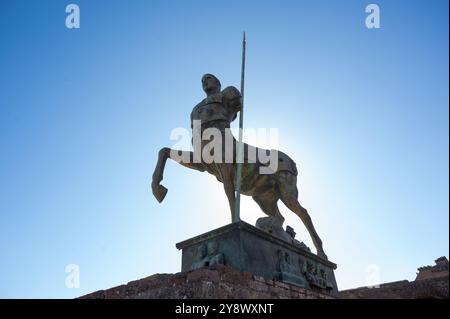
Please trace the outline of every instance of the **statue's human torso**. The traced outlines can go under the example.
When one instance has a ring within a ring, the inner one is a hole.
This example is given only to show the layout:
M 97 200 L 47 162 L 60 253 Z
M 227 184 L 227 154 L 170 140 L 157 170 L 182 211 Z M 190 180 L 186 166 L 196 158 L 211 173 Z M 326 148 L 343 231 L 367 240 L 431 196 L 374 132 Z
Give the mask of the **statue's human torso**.
M 224 91 L 212 94 L 203 100 L 194 107 L 191 113 L 191 126 L 194 120 L 200 120 L 202 126 L 208 122 L 217 121 L 224 121 L 231 123 L 235 118 L 240 106 L 240 93 L 235 87 L 227 87 Z M 237 99 L 239 103 L 236 103 Z
M 191 113 L 191 127 L 195 120 L 200 121 L 202 131 L 207 128 L 212 127 L 216 128 L 223 132 L 223 138 L 226 134 L 230 134 L 233 145 L 232 154 L 236 154 L 236 148 L 237 142 L 230 132 L 224 129 L 229 128 L 231 123 L 236 117 L 237 112 L 241 109 L 241 96 L 238 90 L 233 87 L 229 87 L 221 92 L 210 95 L 195 106 Z M 243 193 L 254 184 L 254 180 L 258 178 L 260 162 L 259 161 L 259 155 L 257 155 L 256 163 L 247 164 L 249 153 L 255 154 L 259 153 L 258 148 L 244 143 L 244 163 L 242 171 L 242 189 Z M 276 171 L 288 171 L 297 176 L 296 163 L 282 152 L 278 152 L 278 163 Z M 216 162 L 205 166 L 206 170 L 217 177 L 221 181 L 220 169 Z M 201 148 L 210 142 L 209 138 L 205 140 L 201 140 Z M 222 140 L 222 146 L 225 146 L 226 140 Z M 252 152 L 248 152 L 251 147 Z M 223 150 L 224 155 L 227 150 Z

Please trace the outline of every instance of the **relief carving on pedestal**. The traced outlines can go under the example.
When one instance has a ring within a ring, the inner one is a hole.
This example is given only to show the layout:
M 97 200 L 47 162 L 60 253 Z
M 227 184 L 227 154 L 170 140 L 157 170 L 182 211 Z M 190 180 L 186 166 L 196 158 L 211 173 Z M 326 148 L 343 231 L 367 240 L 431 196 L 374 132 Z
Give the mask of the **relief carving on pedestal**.
M 225 264 L 225 258 L 223 253 L 219 253 L 219 246 L 217 241 L 211 241 L 207 243 L 203 243 L 197 247 L 194 256 L 195 261 L 192 263 L 191 270 L 207 267 L 213 266 L 217 264 Z

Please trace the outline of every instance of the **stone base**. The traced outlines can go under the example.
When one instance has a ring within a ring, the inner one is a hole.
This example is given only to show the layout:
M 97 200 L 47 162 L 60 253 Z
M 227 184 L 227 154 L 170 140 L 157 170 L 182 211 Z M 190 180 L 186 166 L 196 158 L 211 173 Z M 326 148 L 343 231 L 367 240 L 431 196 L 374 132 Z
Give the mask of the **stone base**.
M 318 291 L 322 294 L 332 296 L 338 296 L 338 290 L 334 274 L 335 264 L 314 254 L 300 246 L 274 236 L 267 232 L 241 221 L 225 226 L 176 244 L 177 248 L 182 250 L 182 272 L 184 272 L 206 267 L 214 267 L 218 265 L 226 265 L 265 279 L 278 281 L 304 288 Z
M 255 276 L 247 272 L 242 272 L 232 267 L 221 265 L 217 265 L 210 268 L 204 268 L 191 271 L 174 274 L 156 274 L 143 279 L 130 282 L 127 284 L 105 290 L 102 290 L 80 297 L 80 299 L 269 299 L 334 299 L 328 294 L 324 294 L 317 290 L 304 288 L 294 285 L 284 283 L 273 280 L 269 280 L 259 276 Z

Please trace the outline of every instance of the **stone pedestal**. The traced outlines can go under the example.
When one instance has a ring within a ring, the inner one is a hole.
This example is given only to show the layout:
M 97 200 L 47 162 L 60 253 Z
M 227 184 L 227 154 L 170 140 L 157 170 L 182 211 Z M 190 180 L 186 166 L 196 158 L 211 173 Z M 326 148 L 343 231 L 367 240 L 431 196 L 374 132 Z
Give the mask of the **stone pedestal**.
M 274 236 L 267 232 L 241 221 L 222 227 L 179 243 L 175 246 L 182 251 L 182 272 L 218 265 L 227 265 L 242 271 L 271 280 L 284 282 L 332 296 L 338 296 L 338 290 L 334 274 L 335 264 L 312 253 L 308 249 Z

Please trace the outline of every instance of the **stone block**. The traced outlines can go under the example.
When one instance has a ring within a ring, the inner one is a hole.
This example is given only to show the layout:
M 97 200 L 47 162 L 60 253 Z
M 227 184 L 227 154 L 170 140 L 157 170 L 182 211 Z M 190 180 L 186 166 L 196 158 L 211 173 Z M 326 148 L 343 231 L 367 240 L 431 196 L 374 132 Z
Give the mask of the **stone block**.
M 312 253 L 301 247 L 241 221 L 222 227 L 179 243 L 175 246 L 182 251 L 182 264 L 181 271 L 185 272 L 203 268 L 217 269 L 220 275 L 220 279 L 238 285 L 246 286 L 256 277 L 265 279 L 267 285 L 278 285 L 278 287 L 286 289 L 286 285 L 275 283 L 281 281 L 287 284 L 295 284 L 308 288 L 314 287 L 322 289 L 324 293 L 337 296 L 338 290 L 334 274 L 335 264 Z M 224 269 L 223 265 L 232 266 Z

